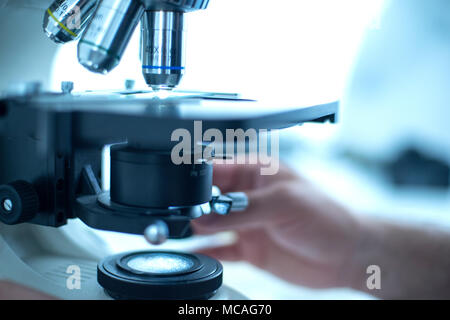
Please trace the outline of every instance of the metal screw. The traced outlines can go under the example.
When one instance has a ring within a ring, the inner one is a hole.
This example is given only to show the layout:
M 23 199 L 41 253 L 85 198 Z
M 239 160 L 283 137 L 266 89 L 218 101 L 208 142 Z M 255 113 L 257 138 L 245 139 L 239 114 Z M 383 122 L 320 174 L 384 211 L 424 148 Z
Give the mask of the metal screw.
M 249 204 L 248 198 L 246 194 L 242 192 L 233 192 L 213 198 L 211 202 L 214 212 L 220 215 L 226 215 L 233 211 L 242 211 L 246 210 Z
M 64 94 L 69 94 L 73 91 L 74 87 L 74 83 L 70 81 L 64 81 L 62 82 L 61 83 L 61 89 Z
M 232 199 L 232 204 L 231 211 L 235 212 L 236 211 L 242 211 L 246 210 L 249 205 L 249 201 L 247 196 L 245 193 L 241 192 L 230 192 L 232 193 L 227 193 L 226 196 Z
M 232 199 L 228 197 L 225 195 L 221 195 L 212 199 L 212 207 L 215 213 L 219 214 L 220 215 L 226 215 L 230 212 L 232 205 Z
M 133 90 L 135 86 L 135 80 L 131 79 L 126 79 L 125 82 L 125 89 L 128 90 Z
M 13 204 L 11 200 L 11 199 L 8 198 L 4 200 L 3 201 L 2 205 L 5 211 L 9 213 L 10 212 L 13 210 Z
M 230 212 L 231 206 L 231 204 L 229 204 L 221 202 L 216 202 L 213 207 L 215 212 L 216 213 L 220 215 L 226 215 Z

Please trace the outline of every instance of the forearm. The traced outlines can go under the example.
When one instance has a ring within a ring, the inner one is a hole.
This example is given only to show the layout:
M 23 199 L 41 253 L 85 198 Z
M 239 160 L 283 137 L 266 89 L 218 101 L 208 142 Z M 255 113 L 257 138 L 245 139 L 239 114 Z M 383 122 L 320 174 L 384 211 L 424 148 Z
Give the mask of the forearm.
M 352 288 L 369 293 L 377 297 L 387 299 L 450 299 L 450 234 L 436 228 L 418 228 L 403 226 L 364 217 L 361 221 L 361 237 L 349 266 L 349 283 Z M 368 266 L 379 266 L 381 273 L 381 289 L 368 289 L 367 280 L 373 274 L 368 272 Z
M 55 298 L 43 293 L 37 291 L 33 289 L 25 287 L 21 285 L 5 281 L 0 280 L 0 300 L 51 300 L 55 299 Z

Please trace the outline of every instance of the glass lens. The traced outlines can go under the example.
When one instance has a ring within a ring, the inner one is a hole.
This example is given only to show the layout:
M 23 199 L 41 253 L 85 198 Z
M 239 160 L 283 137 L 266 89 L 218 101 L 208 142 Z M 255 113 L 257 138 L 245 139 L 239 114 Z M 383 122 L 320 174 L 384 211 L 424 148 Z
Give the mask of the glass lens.
M 163 253 L 158 253 L 150 253 L 139 255 L 130 259 L 127 263 L 128 267 L 132 269 L 140 272 L 160 274 L 168 274 L 181 272 L 186 271 L 193 267 L 194 263 L 192 260 L 185 256 L 175 254 Z

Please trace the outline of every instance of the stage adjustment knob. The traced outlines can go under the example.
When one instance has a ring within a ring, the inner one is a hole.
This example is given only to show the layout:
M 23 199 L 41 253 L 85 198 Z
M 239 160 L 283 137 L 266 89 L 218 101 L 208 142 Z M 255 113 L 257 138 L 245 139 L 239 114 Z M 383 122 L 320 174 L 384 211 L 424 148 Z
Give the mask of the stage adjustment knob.
M 25 181 L 15 181 L 5 185 L 0 185 L 0 221 L 6 224 L 12 225 L 26 222 L 32 219 L 39 210 L 39 197 L 33 185 Z

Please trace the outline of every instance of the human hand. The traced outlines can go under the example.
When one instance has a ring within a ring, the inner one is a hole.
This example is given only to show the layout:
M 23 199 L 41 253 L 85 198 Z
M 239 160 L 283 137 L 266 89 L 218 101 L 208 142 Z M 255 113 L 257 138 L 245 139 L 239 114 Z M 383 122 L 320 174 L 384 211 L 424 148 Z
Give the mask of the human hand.
M 348 286 L 348 265 L 361 234 L 358 219 L 346 209 L 329 198 L 305 179 L 285 167 L 281 168 L 278 174 L 271 176 L 261 176 L 259 165 L 215 165 L 214 182 L 223 192 L 240 191 L 246 192 L 249 198 L 249 208 L 243 212 L 234 212 L 226 216 L 211 215 L 195 220 L 193 226 L 196 234 L 209 234 L 222 231 L 233 230 L 237 232 L 238 240 L 235 244 L 229 246 L 202 250 L 201 253 L 214 257 L 220 260 L 236 261 L 243 260 L 296 284 L 317 288 Z
M 0 300 L 51 300 L 56 299 L 45 294 L 23 286 L 9 282 L 5 281 L 0 281 Z

